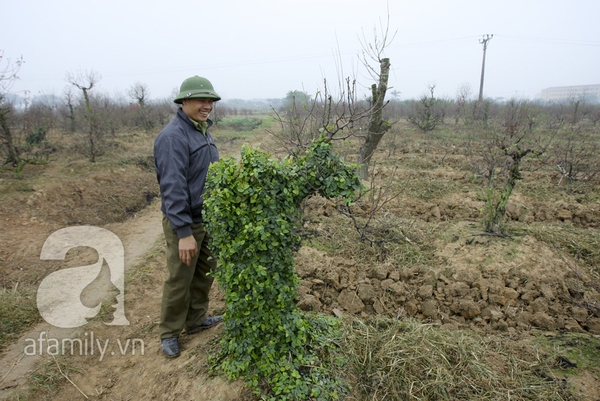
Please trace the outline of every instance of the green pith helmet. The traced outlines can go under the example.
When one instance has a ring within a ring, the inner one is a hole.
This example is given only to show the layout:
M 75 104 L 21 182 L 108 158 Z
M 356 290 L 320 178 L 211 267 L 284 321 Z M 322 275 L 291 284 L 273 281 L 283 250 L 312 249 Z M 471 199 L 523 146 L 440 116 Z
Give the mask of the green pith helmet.
M 208 98 L 213 99 L 216 101 L 221 100 L 221 97 L 215 92 L 212 84 L 208 79 L 196 75 L 183 81 L 180 88 L 180 92 L 174 100 L 175 103 L 181 104 L 183 99 L 198 98 Z

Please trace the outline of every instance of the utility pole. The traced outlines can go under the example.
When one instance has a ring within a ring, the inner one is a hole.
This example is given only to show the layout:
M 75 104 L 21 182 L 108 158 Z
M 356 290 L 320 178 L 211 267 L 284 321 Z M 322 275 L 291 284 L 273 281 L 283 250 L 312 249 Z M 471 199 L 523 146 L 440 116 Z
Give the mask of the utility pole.
M 479 41 L 483 46 L 483 57 L 481 73 L 480 86 L 479 93 L 478 102 L 481 102 L 483 97 L 483 86 L 484 80 L 485 62 L 487 46 L 488 42 L 493 38 L 493 34 L 491 35 L 487 34 Z

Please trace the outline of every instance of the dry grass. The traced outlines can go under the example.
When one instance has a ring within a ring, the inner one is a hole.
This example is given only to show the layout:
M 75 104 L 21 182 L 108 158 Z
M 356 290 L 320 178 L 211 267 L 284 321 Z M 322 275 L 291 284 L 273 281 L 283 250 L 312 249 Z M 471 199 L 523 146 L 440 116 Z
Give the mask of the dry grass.
M 24 289 L 17 286 L 10 289 L 0 288 L 0 351 L 8 344 L 17 339 L 19 334 L 32 325 L 41 320 L 35 304 L 35 295 L 33 289 L 29 288 Z
M 336 211 L 332 210 L 333 215 L 327 218 L 319 217 L 319 211 L 312 210 L 307 213 L 308 220 L 300 232 L 305 238 L 305 244 L 325 252 L 332 256 L 338 256 L 368 266 L 379 260 L 392 259 L 402 266 L 413 266 L 427 263 L 433 256 L 433 242 L 435 226 L 425 225 L 421 220 L 400 218 L 391 214 L 377 217 L 367 223 L 365 217 L 359 217 L 355 220 L 366 232 L 370 239 L 382 241 L 378 245 L 366 240 L 361 241 L 359 234 L 351 219 L 340 214 Z M 320 198 L 311 200 L 311 202 L 318 203 Z
M 70 376 L 79 373 L 77 369 L 69 365 L 68 359 L 63 356 L 53 357 L 55 356 L 45 356 L 44 361 L 37 366 L 34 371 L 30 372 L 28 378 L 27 387 L 10 397 L 8 401 L 33 400 L 40 401 L 53 400 L 56 392 L 63 385 L 76 385 L 71 381 Z M 81 396 L 81 399 L 90 398 Z
M 532 236 L 556 249 L 560 252 L 572 256 L 578 264 L 580 264 L 596 279 L 600 279 L 600 233 L 598 230 L 576 227 L 572 225 L 562 224 L 546 224 L 542 225 L 519 225 L 519 230 Z
M 342 373 L 354 389 L 349 400 L 499 400 L 542 400 L 549 401 L 570 399 L 564 381 L 552 378 L 546 357 L 535 348 L 522 349 L 509 340 L 492 340 L 481 337 L 471 331 L 445 330 L 411 320 L 392 320 L 377 318 L 370 321 L 353 321 L 348 323 L 340 341 L 340 350 L 347 362 Z

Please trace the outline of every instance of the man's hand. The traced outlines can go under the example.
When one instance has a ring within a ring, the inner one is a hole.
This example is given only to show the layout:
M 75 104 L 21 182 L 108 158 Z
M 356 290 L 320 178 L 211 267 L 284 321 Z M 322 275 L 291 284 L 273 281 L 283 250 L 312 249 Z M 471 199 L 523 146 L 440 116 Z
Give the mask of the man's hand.
M 188 236 L 179 239 L 179 256 L 182 262 L 189 266 L 190 266 L 192 258 L 198 254 L 198 248 L 197 243 L 193 235 Z

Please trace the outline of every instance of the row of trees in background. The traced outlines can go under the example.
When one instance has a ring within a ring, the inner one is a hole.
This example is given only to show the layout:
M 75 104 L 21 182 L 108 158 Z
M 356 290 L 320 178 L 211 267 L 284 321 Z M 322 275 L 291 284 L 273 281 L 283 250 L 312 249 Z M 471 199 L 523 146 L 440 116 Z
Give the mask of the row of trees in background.
M 406 127 L 407 122 L 425 134 L 434 135 L 432 131 L 454 132 L 462 139 L 447 148 L 448 152 L 458 151 L 466 156 L 472 170 L 474 179 L 485 183 L 484 227 L 486 232 L 496 235 L 506 235 L 504 220 L 509 199 L 518 181 L 523 179 L 522 169 L 549 167 L 560 174 L 560 182 L 591 182 L 600 177 L 600 139 L 597 135 L 600 116 L 600 104 L 588 102 L 583 99 L 574 99 L 558 103 L 546 103 L 520 99 L 511 99 L 507 101 L 479 100 L 472 99 L 464 88 L 458 94 L 457 98 L 449 100 L 436 98 L 434 85 L 420 100 L 377 102 L 377 85 L 373 85 L 373 96 L 363 100 L 354 99 L 354 85 L 347 80 L 346 96 L 335 103 L 327 90 L 313 98 L 302 92 L 288 93 L 287 106 L 276 115 L 281 127 L 274 134 L 292 149 L 305 147 L 316 136 L 324 133 L 332 140 L 345 140 L 351 137 L 358 138 L 363 150 L 367 137 L 377 131 L 372 128 L 373 121 L 386 132 L 391 127 Z M 358 161 L 366 169 L 370 162 L 359 153 Z M 385 199 L 375 196 L 371 206 L 385 204 Z M 396 138 L 402 138 L 402 129 L 390 130 Z M 373 243 L 381 244 L 376 238 L 367 238 Z M 365 233 L 366 227 L 358 227 Z M 393 151 L 388 143 L 389 153 Z
M 435 97 L 435 85 L 427 87 L 427 93 L 418 99 L 410 99 L 404 100 L 390 99 L 382 110 L 384 119 L 395 124 L 401 121 L 406 121 L 423 132 L 429 132 L 445 126 L 463 126 L 484 127 L 497 120 L 506 120 L 503 125 L 511 125 L 510 118 L 525 119 L 530 127 L 542 125 L 552 129 L 585 122 L 596 126 L 600 121 L 600 104 L 587 101 L 583 98 L 573 98 L 558 102 L 512 98 L 507 100 L 484 99 L 480 102 L 473 98 L 468 90 L 460 89 L 455 99 Z M 301 91 L 289 91 L 281 107 L 275 108 L 278 113 L 295 114 L 288 123 L 307 116 L 320 108 L 325 110 L 324 101 L 328 94 L 317 93 L 316 97 Z M 355 100 L 355 105 L 361 104 L 364 110 L 369 107 L 371 96 L 362 100 Z M 305 125 L 302 128 L 313 128 Z
M 72 137 L 71 141 L 77 144 L 76 151 L 87 157 L 93 162 L 107 150 L 111 140 L 117 133 L 129 131 L 158 132 L 173 116 L 176 106 L 171 99 L 151 99 L 148 85 L 137 81 L 126 90 L 126 96 L 111 96 L 98 90 L 98 84 L 102 78 L 100 74 L 94 71 L 82 71 L 66 74 L 66 86 L 61 96 L 53 95 L 41 95 L 30 99 L 27 93 L 23 96 L 11 95 L 10 89 L 18 78 L 18 73 L 23 61 L 3 59 L 0 53 L 0 167 L 8 167 L 20 170 L 24 164 L 43 162 L 56 144 L 48 144 L 45 137 L 50 130 L 57 130 Z M 218 124 L 226 115 L 246 118 L 254 115 L 258 111 L 246 108 L 234 108 L 219 104 L 211 117 Z
M 527 108 L 526 114 L 530 124 L 536 124 L 541 117 L 556 127 L 561 126 L 567 123 L 576 124 L 581 121 L 589 121 L 596 125 L 600 120 L 599 103 L 587 101 L 584 97 L 575 97 L 558 102 L 533 101 L 525 99 L 512 98 L 505 101 L 496 101 L 484 98 L 481 102 L 473 99 L 469 86 L 465 84 L 460 87 L 454 99 L 435 97 L 435 85 L 428 86 L 427 93 L 423 95 L 417 100 L 410 100 L 398 103 L 398 108 L 403 108 L 402 112 L 393 114 L 404 114 L 409 122 L 424 132 L 431 131 L 448 120 L 456 124 L 471 125 L 476 123 L 485 125 L 490 119 L 504 118 L 505 109 L 514 109 L 514 105 L 518 103 L 521 109 Z
M 338 83 L 338 94 L 334 95 L 324 80 L 324 90 L 313 95 L 300 91 L 290 91 L 285 98 L 272 100 L 260 110 L 231 107 L 227 101 L 219 102 L 211 116 L 216 125 L 228 123 L 233 130 L 253 130 L 262 123 L 256 115 L 270 112 L 279 124 L 278 131 L 272 133 L 291 154 L 303 152 L 315 138 L 324 134 L 330 142 L 352 138 L 359 141 L 357 164 L 361 165 L 360 176 L 367 180 L 371 157 L 386 132 L 401 122 L 408 122 L 426 134 L 444 126 L 473 128 L 473 132 L 486 132 L 478 145 L 464 144 L 465 152 L 471 161 L 475 177 L 485 177 L 488 181 L 488 232 L 501 232 L 505 206 L 512 190 L 521 176 L 521 163 L 532 156 L 545 158 L 555 165 L 566 181 L 586 181 L 598 177 L 598 140 L 582 131 L 583 126 L 595 127 L 600 119 L 600 105 L 579 98 L 550 104 L 522 99 L 511 99 L 505 102 L 488 99 L 475 100 L 467 86 L 462 86 L 454 99 L 437 98 L 434 85 L 429 86 L 427 93 L 417 100 L 385 100 L 390 61 L 382 55 L 388 38 L 385 33 L 383 40 L 367 48 L 364 63 L 372 74 L 373 81 L 370 96 L 358 99 L 355 80 L 347 78 Z M 175 111 L 172 99 L 151 100 L 148 85 L 137 82 L 127 89 L 127 98 L 115 99 L 96 90 L 101 75 L 92 71 L 66 75 L 67 85 L 62 97 L 52 96 L 36 97 L 19 105 L 11 101 L 9 93 L 23 60 L 5 60 L 6 64 L 0 70 L 0 163 L 15 169 L 16 174 L 27 163 L 43 162 L 56 144 L 46 143 L 46 132 L 57 129 L 75 138 L 76 150 L 93 161 L 105 152 L 111 140 L 118 132 L 131 131 L 158 132 L 170 119 Z M 500 176 L 504 177 L 504 187 L 499 187 Z M 393 89 L 394 98 L 399 93 Z
M 271 99 L 271 103 L 263 103 L 261 109 L 231 107 L 227 100 L 218 103 L 211 117 L 217 125 L 225 118 L 253 119 L 268 112 L 267 107 L 274 111 L 289 144 L 304 147 L 314 135 L 327 130 L 329 135 L 353 132 L 358 135 L 367 128 L 365 118 L 376 111 L 381 114 L 381 124 L 394 124 L 406 120 L 425 133 L 447 125 L 484 127 L 494 121 L 503 120 L 502 124 L 507 127 L 531 128 L 542 125 L 552 129 L 572 127 L 583 121 L 596 126 L 600 120 L 600 106 L 581 99 L 550 103 L 513 99 L 503 102 L 486 99 L 480 103 L 461 90 L 455 99 L 435 98 L 434 85 L 428 88 L 428 94 L 417 100 L 390 100 L 383 103 L 373 102 L 373 97 L 357 100 L 355 93 L 355 82 L 346 81 L 346 96 L 353 100 L 343 105 L 326 90 L 313 96 L 301 91 L 290 91 L 283 99 Z M 48 131 L 54 129 L 84 137 L 88 143 L 86 153 L 92 160 L 103 152 L 102 139 L 124 130 L 158 131 L 170 120 L 176 108 L 171 99 L 152 100 L 147 85 L 137 82 L 127 89 L 128 97 L 115 99 L 104 93 L 96 92 L 96 85 L 101 78 L 94 72 L 83 75 L 67 74 L 68 84 L 62 96 L 41 96 L 16 104 L 9 95 L 10 80 L 18 71 L 19 63 L 15 62 L 10 71 L 4 70 L 0 84 L 0 132 L 2 165 L 18 162 L 19 155 L 27 153 L 29 147 L 42 144 Z
M 315 133 L 325 133 L 332 138 L 362 137 L 364 146 L 357 162 L 361 164 L 368 160 L 382 136 L 395 121 L 406 120 L 424 132 L 432 131 L 443 124 L 482 125 L 501 119 L 509 120 L 518 106 L 519 119 L 526 119 L 529 126 L 544 124 L 556 128 L 586 120 L 595 125 L 600 119 L 598 105 L 579 99 L 572 99 L 564 102 L 547 104 L 525 100 L 512 100 L 501 102 L 485 99 L 481 102 L 474 99 L 468 86 L 462 85 L 454 99 L 435 97 L 435 86 L 429 86 L 426 94 L 416 100 L 385 100 L 390 61 L 381 55 L 386 44 L 385 39 L 367 53 L 380 69 L 370 68 L 374 81 L 370 97 L 358 99 L 356 93 L 356 82 L 348 78 L 339 86 L 339 95 L 332 95 L 325 80 L 324 90 L 314 96 L 300 91 L 290 91 L 284 99 L 273 99 L 261 104 L 263 110 L 256 110 L 256 105 L 250 104 L 250 108 L 239 108 L 240 100 L 220 102 L 211 117 L 217 125 L 226 117 L 252 118 L 270 108 L 276 113 L 288 146 L 304 148 Z M 39 96 L 17 104 L 9 94 L 23 60 L 6 60 L 0 55 L 0 131 L 2 165 L 19 163 L 23 157 L 30 158 L 29 150 L 43 143 L 46 133 L 51 129 L 58 129 L 81 137 L 81 152 L 93 160 L 105 151 L 107 138 L 121 130 L 136 129 L 148 132 L 157 131 L 168 122 L 176 108 L 171 99 L 153 100 L 147 85 L 137 82 L 127 89 L 127 96 L 116 99 L 96 89 L 101 76 L 93 71 L 66 74 L 67 85 L 61 97 L 53 95 Z M 394 89 L 392 95 L 397 96 L 398 92 Z M 368 173 L 362 172 L 363 179 Z

